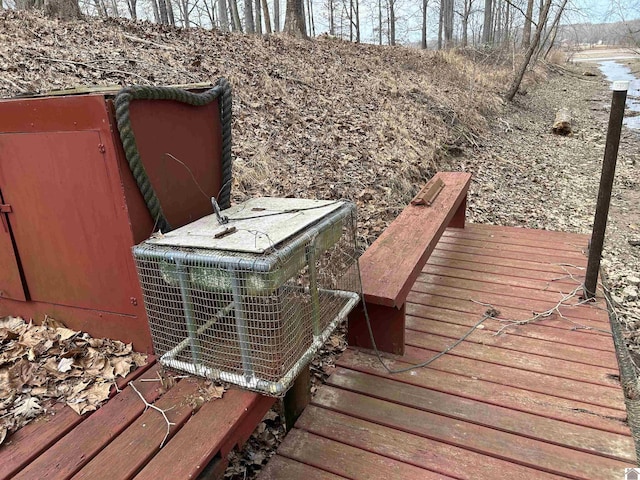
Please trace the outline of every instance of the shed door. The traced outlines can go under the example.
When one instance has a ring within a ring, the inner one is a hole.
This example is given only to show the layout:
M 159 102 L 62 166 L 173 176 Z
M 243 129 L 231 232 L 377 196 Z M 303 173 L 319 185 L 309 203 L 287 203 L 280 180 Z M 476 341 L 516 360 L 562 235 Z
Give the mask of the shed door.
M 4 213 L 0 212 L 0 298 L 7 298 L 25 301 L 26 297 L 19 269 L 17 258 L 12 239 L 11 228 L 11 213 Z M 2 193 L 2 180 L 0 176 L 0 205 L 5 205 L 4 210 L 9 210 L 9 204 L 5 204 Z
M 0 180 L 5 201 L 12 203 L 13 213 L 9 214 L 21 266 L 30 300 L 127 314 L 135 312 L 130 300 L 132 279 L 135 275 L 131 258 L 131 237 L 121 193 L 112 189 L 113 185 L 119 185 L 119 179 L 113 180 L 113 169 L 108 169 L 100 134 L 96 131 L 0 134 Z

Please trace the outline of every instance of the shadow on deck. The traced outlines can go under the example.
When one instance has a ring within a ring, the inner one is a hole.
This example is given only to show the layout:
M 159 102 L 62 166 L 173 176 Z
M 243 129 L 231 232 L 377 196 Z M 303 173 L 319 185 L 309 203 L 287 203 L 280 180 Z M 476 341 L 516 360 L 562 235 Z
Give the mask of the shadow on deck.
M 497 318 L 489 318 L 466 341 L 427 367 L 393 375 L 387 374 L 371 351 L 347 350 L 337 363 L 337 369 L 312 400 L 259 479 L 457 479 L 570 478 L 587 480 L 624 478 L 624 469 L 635 466 L 634 443 L 627 425 L 624 399 L 618 380 L 618 366 L 603 298 L 595 304 L 560 307 L 560 311 L 531 323 L 507 327 L 504 320 L 525 320 L 553 308 L 580 286 L 588 237 L 584 235 L 469 224 L 464 230 L 450 228 L 443 236 L 408 296 L 405 356 L 385 359 L 388 366 L 397 370 L 428 359 L 458 339 L 492 307 L 501 312 Z M 580 301 L 577 295 L 564 302 L 567 306 Z

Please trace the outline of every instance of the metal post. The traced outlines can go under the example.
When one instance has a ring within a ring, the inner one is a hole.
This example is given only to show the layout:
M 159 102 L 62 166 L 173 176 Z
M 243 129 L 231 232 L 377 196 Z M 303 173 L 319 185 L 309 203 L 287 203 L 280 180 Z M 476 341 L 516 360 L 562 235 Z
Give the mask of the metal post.
M 607 136 L 598 196 L 592 234 L 589 251 L 589 255 L 584 287 L 584 294 L 587 299 L 595 296 L 605 233 L 615 171 L 626 99 L 629 82 L 625 81 L 614 81 L 613 86 L 613 94 Z

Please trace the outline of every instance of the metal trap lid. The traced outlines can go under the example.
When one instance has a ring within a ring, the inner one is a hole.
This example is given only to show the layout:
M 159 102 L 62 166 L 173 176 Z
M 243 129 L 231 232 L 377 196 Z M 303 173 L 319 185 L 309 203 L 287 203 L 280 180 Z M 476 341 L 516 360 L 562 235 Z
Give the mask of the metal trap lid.
M 214 214 L 205 217 L 158 237 L 147 240 L 148 244 L 188 248 L 198 248 L 260 254 L 280 244 L 320 220 L 328 214 L 340 208 L 345 203 L 340 201 L 316 200 L 289 198 L 261 197 L 254 198 L 223 211 L 230 221 L 226 224 L 220 224 Z M 224 234 L 229 229 L 230 233 Z

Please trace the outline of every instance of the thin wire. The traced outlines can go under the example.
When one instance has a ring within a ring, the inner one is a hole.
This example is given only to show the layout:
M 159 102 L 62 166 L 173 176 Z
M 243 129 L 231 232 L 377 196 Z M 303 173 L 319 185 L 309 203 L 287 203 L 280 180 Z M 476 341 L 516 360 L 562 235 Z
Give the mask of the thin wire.
M 492 308 L 488 309 L 480 320 L 468 331 L 454 343 L 432 357 L 425 361 L 402 369 L 391 369 L 384 361 L 377 347 L 373 333 L 369 316 L 363 292 L 361 290 L 360 295 L 369 336 L 373 349 L 379 362 L 389 374 L 395 374 L 404 373 L 418 368 L 422 368 L 427 366 L 444 355 L 449 352 L 461 343 L 473 333 L 483 322 L 489 318 L 493 318 L 500 314 L 498 311 Z M 360 284 L 362 287 L 362 278 L 358 262 L 357 267 Z
M 293 209 L 289 209 L 281 211 L 269 213 L 262 215 L 258 215 L 246 217 L 229 217 L 229 220 L 234 220 L 238 221 L 242 220 L 255 219 L 267 217 L 299 212 L 317 209 L 324 208 L 328 206 L 334 205 L 341 202 L 341 200 L 337 200 L 332 202 L 321 205 L 310 207 Z
M 209 199 L 212 197 L 206 193 L 200 185 L 197 180 L 191 169 L 183 162 L 171 154 L 166 152 L 165 155 L 172 159 L 181 165 L 187 170 L 196 186 L 197 186 L 199 190 L 205 197 L 205 198 Z

